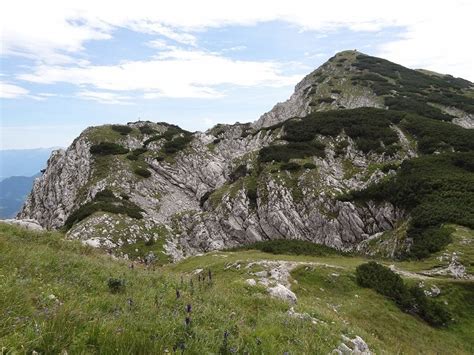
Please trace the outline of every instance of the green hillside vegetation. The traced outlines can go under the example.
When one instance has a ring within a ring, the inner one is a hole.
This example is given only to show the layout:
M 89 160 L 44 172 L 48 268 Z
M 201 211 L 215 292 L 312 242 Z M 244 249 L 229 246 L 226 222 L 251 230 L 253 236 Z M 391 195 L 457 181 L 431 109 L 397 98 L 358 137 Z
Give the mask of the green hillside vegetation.
M 413 245 L 409 256 L 420 258 L 426 257 L 431 253 L 441 250 L 451 240 L 449 228 L 442 228 L 443 224 L 454 223 L 474 228 L 474 151 L 469 152 L 449 153 L 434 155 L 427 155 L 403 162 L 397 172 L 396 176 L 373 185 L 362 191 L 355 191 L 345 197 L 346 199 L 365 200 L 386 200 L 409 211 L 411 218 L 407 232 L 408 236 L 413 239 Z
M 363 74 L 353 77 L 353 81 L 360 85 L 369 85 L 377 95 L 385 96 L 385 103 L 390 109 L 413 113 L 440 120 L 451 120 L 452 117 L 444 113 L 439 109 L 428 104 L 428 102 L 449 106 L 454 106 L 468 113 L 474 113 L 474 98 L 467 95 L 465 91 L 472 88 L 473 84 L 466 80 L 447 75 L 443 76 L 428 75 L 419 71 L 409 69 L 384 59 L 359 54 L 352 65 L 363 71 Z
M 297 353 L 328 354 L 342 342 L 341 336 L 362 336 L 374 353 L 397 353 L 410 354 L 427 353 L 468 354 L 473 353 L 472 334 L 474 327 L 474 283 L 438 278 L 424 280 L 426 289 L 435 284 L 442 290 L 436 301 L 445 305 L 452 318 L 446 327 L 436 328 L 419 318 L 403 311 L 392 301 L 372 289 L 359 286 L 356 279 L 356 267 L 367 261 L 361 258 L 336 255 L 317 256 L 277 255 L 255 251 L 217 252 L 164 266 L 140 265 L 130 268 L 130 262 L 118 260 L 75 241 L 68 241 L 59 233 L 38 233 L 0 224 L 0 286 L 2 291 L 0 295 L 0 342 L 3 353 L 31 353 L 35 351 L 42 354 L 78 353 L 97 354 L 202 353 Z M 303 263 L 291 272 L 293 290 L 298 298 L 294 312 L 307 313 L 301 319 L 289 316 L 287 312 L 290 306 L 287 302 L 271 298 L 263 286 L 250 286 L 245 283 L 251 272 L 262 270 L 263 266 L 246 268 L 247 263 L 260 260 L 284 260 Z M 418 279 L 404 279 L 410 286 L 419 283 Z M 309 316 L 318 320 L 314 324 Z M 199 275 L 196 269 L 204 269 Z
M 129 150 L 119 144 L 110 142 L 101 142 L 99 143 L 91 146 L 90 151 L 91 154 L 104 156 L 107 155 L 118 155 L 125 154 L 129 152 Z
M 125 214 L 132 218 L 139 219 L 143 218 L 141 213 L 144 212 L 141 208 L 126 198 L 117 198 L 112 191 L 107 189 L 104 189 L 96 194 L 93 200 L 83 205 L 69 215 L 65 222 L 64 227 L 67 229 L 71 228 L 74 224 L 88 217 L 96 212 L 102 211 L 103 212 L 108 212 L 118 214 Z
M 407 286 L 400 276 L 381 264 L 371 261 L 371 262 L 359 265 L 356 269 L 356 278 L 357 282 L 360 286 L 374 289 L 379 293 L 394 301 L 402 310 L 417 315 L 430 324 L 434 326 L 446 326 L 451 320 L 451 316 L 444 305 L 427 296 L 417 285 Z

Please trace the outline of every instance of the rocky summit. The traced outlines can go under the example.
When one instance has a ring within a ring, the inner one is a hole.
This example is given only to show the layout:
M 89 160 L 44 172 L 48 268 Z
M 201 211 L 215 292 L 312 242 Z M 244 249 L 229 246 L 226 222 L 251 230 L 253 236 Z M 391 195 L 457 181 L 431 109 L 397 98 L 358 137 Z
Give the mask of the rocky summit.
M 87 128 L 67 149 L 53 151 L 44 174 L 36 179 L 33 189 L 17 218 L 35 220 L 45 229 L 64 229 L 68 238 L 108 250 L 114 255 L 143 260 L 152 257 L 162 261 L 177 260 L 203 252 L 231 248 L 266 240 L 291 239 L 309 241 L 342 250 L 389 257 L 418 256 L 438 250 L 450 238 L 442 225 L 449 222 L 472 227 L 473 203 L 462 203 L 462 199 L 472 199 L 473 191 L 468 191 L 474 164 L 474 84 L 461 78 L 408 68 L 354 51 L 345 51 L 337 54 L 302 80 L 289 100 L 278 104 L 253 123 L 219 124 L 205 132 L 188 132 L 172 124 L 143 121 Z M 448 175 L 446 185 L 438 182 L 441 175 Z M 421 181 L 418 173 L 426 173 Z M 432 218 L 427 222 L 426 211 Z

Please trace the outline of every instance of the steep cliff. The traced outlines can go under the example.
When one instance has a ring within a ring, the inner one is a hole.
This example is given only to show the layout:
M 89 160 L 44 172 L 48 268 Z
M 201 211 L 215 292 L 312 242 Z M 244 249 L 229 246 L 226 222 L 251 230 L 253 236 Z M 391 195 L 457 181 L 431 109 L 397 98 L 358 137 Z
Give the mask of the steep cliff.
M 288 101 L 277 105 L 253 124 L 218 125 L 204 133 L 191 133 L 165 123 L 140 122 L 87 128 L 66 151 L 55 151 L 49 160 L 45 173 L 38 179 L 18 218 L 36 219 L 44 228 L 67 228 L 69 237 L 131 257 L 154 257 L 179 259 L 188 255 L 269 239 L 282 238 L 307 240 L 346 250 L 355 249 L 360 242 L 396 228 L 407 220 L 407 211 L 386 199 L 357 201 L 343 198 L 350 191 L 363 189 L 396 175 L 402 161 L 416 157 L 421 151 L 416 147 L 422 137 L 416 126 L 423 119 L 468 132 L 452 123 L 472 127 L 472 84 L 461 79 L 428 75 L 352 51 L 339 53 L 318 69 L 304 78 Z M 400 241 L 401 249 L 409 248 L 408 239 Z M 447 142 L 443 149 L 455 149 Z

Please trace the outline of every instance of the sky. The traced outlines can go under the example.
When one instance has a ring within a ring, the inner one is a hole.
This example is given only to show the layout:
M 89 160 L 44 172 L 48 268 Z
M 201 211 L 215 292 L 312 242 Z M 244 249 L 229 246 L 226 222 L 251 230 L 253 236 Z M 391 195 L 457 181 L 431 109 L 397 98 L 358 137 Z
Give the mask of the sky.
M 337 52 L 348 49 L 356 49 L 364 53 L 385 58 L 411 68 L 424 68 L 474 81 L 474 47 L 472 43 L 474 4 L 472 0 L 429 1 L 417 0 L 389 2 L 377 0 L 301 1 L 232 0 L 166 1 L 120 1 L 16 0 L 0 4 L 1 52 L 0 83 L 1 149 L 21 149 L 56 146 L 67 147 L 87 126 L 143 120 L 171 122 L 191 131 L 205 130 L 216 124 L 255 121 L 259 116 L 290 96 L 299 81 Z

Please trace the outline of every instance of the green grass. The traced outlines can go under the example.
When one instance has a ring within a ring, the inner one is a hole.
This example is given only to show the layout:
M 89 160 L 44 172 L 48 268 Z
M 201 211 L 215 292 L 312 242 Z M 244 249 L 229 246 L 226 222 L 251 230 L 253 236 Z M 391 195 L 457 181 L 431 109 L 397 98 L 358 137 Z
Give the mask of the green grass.
M 255 251 L 217 252 L 191 258 L 178 263 L 148 269 L 140 265 L 131 270 L 127 261 L 117 260 L 74 241 L 68 241 L 59 233 L 38 233 L 0 224 L 0 316 L 0 342 L 4 353 L 61 353 L 142 354 L 171 352 L 182 343 L 187 354 L 219 353 L 223 346 L 224 332 L 229 332 L 227 349 L 242 353 L 329 353 L 340 343 L 342 334 L 351 336 L 360 335 L 369 345 L 373 352 L 414 354 L 423 353 L 469 354 L 474 350 L 470 336 L 474 328 L 474 288 L 472 283 L 435 279 L 427 281 L 441 288 L 440 301 L 446 301 L 455 321 L 446 329 L 435 329 L 411 315 L 402 312 L 393 303 L 372 290 L 359 287 L 355 281 L 355 266 L 367 261 L 361 257 L 275 255 Z M 244 281 L 251 276 L 245 268 L 225 268 L 235 262 L 245 263 L 262 259 L 312 262 L 317 264 L 299 267 L 292 272 L 292 288 L 298 297 L 296 312 L 306 312 L 325 323 L 313 324 L 306 320 L 290 318 L 286 313 L 289 307 L 285 302 L 269 298 L 264 288 L 247 286 Z M 198 268 L 212 271 L 212 283 L 199 281 L 193 272 Z M 126 281 L 123 292 L 110 292 L 108 284 L 110 278 Z M 191 326 L 185 327 L 186 304 L 192 304 Z M 176 299 L 176 289 L 180 290 L 180 298 Z

